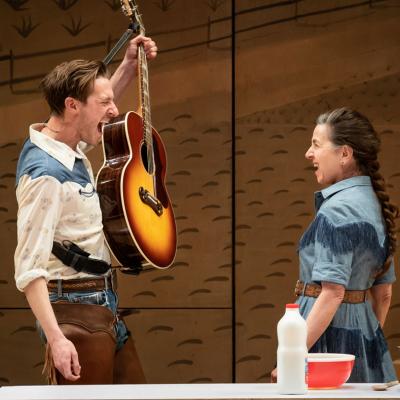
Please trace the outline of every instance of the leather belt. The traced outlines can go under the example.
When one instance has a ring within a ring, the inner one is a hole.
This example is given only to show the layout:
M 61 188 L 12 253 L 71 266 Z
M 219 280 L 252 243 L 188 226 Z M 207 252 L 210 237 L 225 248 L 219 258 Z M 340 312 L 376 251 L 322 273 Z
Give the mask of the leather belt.
M 322 288 L 320 285 L 312 283 L 305 283 L 301 281 L 297 281 L 295 289 L 295 295 L 298 296 L 318 297 L 322 290 Z M 344 303 L 349 303 L 353 304 L 364 303 L 367 298 L 367 294 L 368 290 L 345 290 L 344 297 L 342 301 Z
M 111 275 L 97 278 L 83 279 L 65 279 L 51 280 L 47 283 L 47 287 L 50 292 L 55 292 L 60 295 L 64 292 L 94 291 L 98 291 L 112 289 L 116 289 L 116 275 L 113 270 L 113 272 Z

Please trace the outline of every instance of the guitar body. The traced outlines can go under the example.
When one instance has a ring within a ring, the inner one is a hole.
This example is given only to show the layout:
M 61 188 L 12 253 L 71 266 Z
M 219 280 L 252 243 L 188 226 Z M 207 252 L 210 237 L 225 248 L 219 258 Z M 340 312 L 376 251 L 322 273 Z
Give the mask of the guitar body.
M 158 268 L 167 268 L 172 264 L 176 251 L 176 229 L 173 211 L 164 182 L 166 171 L 166 157 L 164 146 L 158 133 L 152 127 L 153 151 L 154 157 L 153 170 L 149 172 L 143 126 L 143 118 L 135 112 L 130 111 L 113 119 L 103 127 L 103 141 L 104 163 L 98 174 L 96 184 L 103 216 L 103 223 L 105 236 L 110 249 L 115 257 L 122 266 L 131 268 L 138 272 L 145 266 L 149 264 Z

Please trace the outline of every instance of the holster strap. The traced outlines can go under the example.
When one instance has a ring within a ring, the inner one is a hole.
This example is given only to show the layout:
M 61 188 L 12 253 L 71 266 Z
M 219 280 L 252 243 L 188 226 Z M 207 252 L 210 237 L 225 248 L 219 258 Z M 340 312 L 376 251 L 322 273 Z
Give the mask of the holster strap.
M 301 281 L 297 281 L 295 288 L 295 296 L 305 296 L 317 298 L 322 290 L 322 286 L 314 283 L 305 283 Z M 341 302 L 346 303 L 356 304 L 365 302 L 367 298 L 367 290 L 345 290 L 344 298 Z
M 112 266 L 105 261 L 90 257 L 90 254 L 85 251 L 75 244 L 65 239 L 61 244 L 55 241 L 53 242 L 52 253 L 66 265 L 72 267 L 77 271 L 95 275 L 102 275 L 106 273 Z

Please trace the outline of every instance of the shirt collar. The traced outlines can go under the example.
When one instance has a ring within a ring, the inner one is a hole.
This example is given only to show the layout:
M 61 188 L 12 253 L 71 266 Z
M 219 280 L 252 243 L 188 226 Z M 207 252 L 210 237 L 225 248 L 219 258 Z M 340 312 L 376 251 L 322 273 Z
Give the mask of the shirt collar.
M 75 158 L 82 159 L 86 159 L 86 157 L 79 147 L 79 145 L 75 151 L 65 143 L 56 140 L 40 132 L 44 125 L 45 124 L 40 123 L 36 124 L 32 124 L 29 129 L 30 131 L 30 138 L 31 142 L 37 146 L 47 153 L 52 157 L 61 163 L 67 168 L 72 171 L 75 163 Z
M 314 193 L 315 199 L 315 208 L 317 212 L 322 204 L 327 198 L 332 196 L 338 192 L 356 186 L 372 186 L 371 179 L 369 176 L 355 176 L 338 182 L 320 191 Z

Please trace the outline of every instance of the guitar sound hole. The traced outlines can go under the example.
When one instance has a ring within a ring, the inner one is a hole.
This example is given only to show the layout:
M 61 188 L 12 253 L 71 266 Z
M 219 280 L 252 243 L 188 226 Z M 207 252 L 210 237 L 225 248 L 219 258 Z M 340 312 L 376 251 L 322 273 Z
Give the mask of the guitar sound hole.
M 147 146 L 146 144 L 142 144 L 141 149 L 141 156 L 142 162 L 144 166 L 144 167 L 149 174 L 149 166 L 147 152 Z

